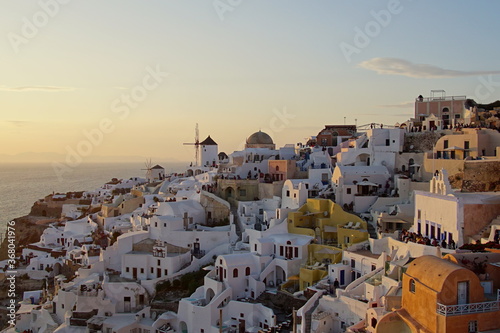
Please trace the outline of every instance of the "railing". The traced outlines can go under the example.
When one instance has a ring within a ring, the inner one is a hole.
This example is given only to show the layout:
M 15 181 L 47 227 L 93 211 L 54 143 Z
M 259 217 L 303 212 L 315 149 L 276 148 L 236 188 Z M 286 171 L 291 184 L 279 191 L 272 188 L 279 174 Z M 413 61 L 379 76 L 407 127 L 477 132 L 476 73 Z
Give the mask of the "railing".
M 416 98 L 416 101 L 419 102 L 440 101 L 459 100 L 465 100 L 466 98 L 466 96 L 445 96 L 441 97 L 435 96 L 437 97 L 427 97 L 419 99 L 420 98 Z
M 444 305 L 437 302 L 437 307 L 436 312 L 441 315 L 446 316 L 462 315 L 467 314 L 480 313 L 491 312 L 500 310 L 500 301 L 496 301 L 490 302 L 474 303 L 458 305 Z

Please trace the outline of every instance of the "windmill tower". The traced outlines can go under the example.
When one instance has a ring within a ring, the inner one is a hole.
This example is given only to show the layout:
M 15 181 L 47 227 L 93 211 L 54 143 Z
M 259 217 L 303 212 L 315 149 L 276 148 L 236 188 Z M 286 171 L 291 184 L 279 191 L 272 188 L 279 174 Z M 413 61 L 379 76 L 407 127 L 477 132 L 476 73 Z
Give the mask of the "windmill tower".
M 152 163 L 151 159 L 146 159 L 145 166 L 146 168 L 140 170 L 146 170 L 146 178 L 148 182 L 151 182 L 152 180 Z
M 198 123 L 196 123 L 195 132 L 195 136 L 194 143 L 184 143 L 184 145 L 194 145 L 195 151 L 195 167 L 199 165 L 199 157 L 200 153 L 199 150 L 200 146 L 199 137 L 199 132 Z

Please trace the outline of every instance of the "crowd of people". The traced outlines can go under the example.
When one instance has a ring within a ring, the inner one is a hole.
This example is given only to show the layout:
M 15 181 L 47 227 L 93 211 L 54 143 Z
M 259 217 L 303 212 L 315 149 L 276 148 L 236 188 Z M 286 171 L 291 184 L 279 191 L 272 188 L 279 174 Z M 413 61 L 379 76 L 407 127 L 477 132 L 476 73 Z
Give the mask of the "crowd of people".
M 448 244 L 445 239 L 439 240 L 433 237 L 430 238 L 422 235 L 421 233 L 417 233 L 411 232 L 405 229 L 404 228 L 400 234 L 400 240 L 406 243 L 408 242 L 412 242 L 425 245 L 432 246 L 438 246 L 442 248 L 455 249 L 456 245 L 452 238 Z

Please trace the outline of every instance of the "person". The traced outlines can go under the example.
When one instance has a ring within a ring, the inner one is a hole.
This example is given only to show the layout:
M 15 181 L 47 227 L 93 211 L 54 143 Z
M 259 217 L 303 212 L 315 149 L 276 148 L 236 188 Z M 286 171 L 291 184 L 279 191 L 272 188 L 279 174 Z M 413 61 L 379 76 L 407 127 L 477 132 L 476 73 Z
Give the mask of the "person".
M 447 247 L 447 243 L 444 238 L 441 243 L 441 247 L 446 249 Z
M 335 280 L 333 284 L 333 285 L 335 289 L 338 288 L 339 288 L 340 284 L 339 286 L 339 282 L 337 278 L 335 278 Z

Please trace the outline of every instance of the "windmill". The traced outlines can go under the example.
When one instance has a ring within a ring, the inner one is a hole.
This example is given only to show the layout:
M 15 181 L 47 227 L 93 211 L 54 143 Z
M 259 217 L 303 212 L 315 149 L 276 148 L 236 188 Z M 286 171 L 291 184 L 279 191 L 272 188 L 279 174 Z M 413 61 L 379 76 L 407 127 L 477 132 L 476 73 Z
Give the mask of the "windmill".
M 184 143 L 184 145 L 194 145 L 195 151 L 195 165 L 193 166 L 198 166 L 199 154 L 199 148 L 200 144 L 199 139 L 199 132 L 198 123 L 196 123 L 195 132 L 195 136 L 194 143 Z
M 152 163 L 151 159 L 146 159 L 145 165 L 146 169 L 140 169 L 142 170 L 146 170 L 146 178 L 148 182 L 151 182 L 152 176 Z

